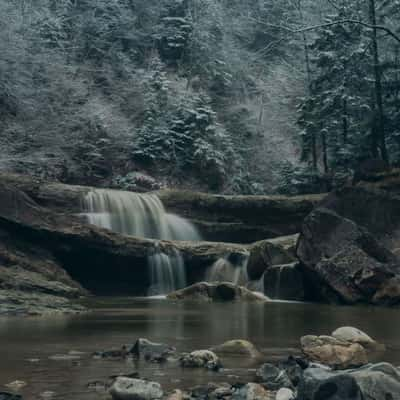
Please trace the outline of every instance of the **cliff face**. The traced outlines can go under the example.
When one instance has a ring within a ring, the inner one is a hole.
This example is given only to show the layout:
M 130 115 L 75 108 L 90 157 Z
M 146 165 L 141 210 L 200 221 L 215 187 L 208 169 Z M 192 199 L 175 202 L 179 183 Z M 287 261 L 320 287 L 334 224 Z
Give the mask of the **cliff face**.
M 14 1 L 5 0 L 0 6 L 0 23 L 7 28 L 0 33 L 0 50 L 6 62 L 0 65 L 0 155 L 0 169 L 49 178 L 69 183 L 125 188 L 147 180 L 151 185 L 216 191 L 230 193 L 272 193 L 283 184 L 282 173 L 297 165 L 299 156 L 296 121 L 296 103 L 303 90 L 303 77 L 297 68 L 299 47 L 294 43 L 278 43 L 264 25 L 254 22 L 254 18 L 271 18 L 284 7 L 284 2 L 278 4 L 275 11 L 265 2 L 184 1 L 168 0 L 144 2 L 140 0 L 96 1 L 96 8 L 88 1 L 67 1 L 51 2 L 40 0 L 17 8 Z M 286 63 L 277 58 L 282 54 Z

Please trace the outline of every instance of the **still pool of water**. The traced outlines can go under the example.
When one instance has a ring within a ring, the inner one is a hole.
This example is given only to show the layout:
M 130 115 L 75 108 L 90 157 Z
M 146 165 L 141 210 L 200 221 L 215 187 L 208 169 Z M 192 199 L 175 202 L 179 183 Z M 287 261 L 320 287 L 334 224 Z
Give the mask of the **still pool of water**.
M 200 370 L 184 370 L 173 364 L 156 365 L 144 362 L 97 360 L 90 355 L 95 351 L 116 348 L 124 344 L 134 343 L 137 338 L 143 337 L 175 346 L 179 352 L 207 348 L 230 339 L 244 338 L 253 342 L 265 355 L 265 360 L 274 360 L 298 352 L 299 338 L 306 334 L 328 334 L 338 327 L 351 325 L 360 328 L 388 347 L 382 359 L 400 365 L 400 309 L 338 307 L 308 304 L 275 302 L 263 304 L 241 303 L 221 304 L 181 303 L 158 299 L 97 299 L 93 312 L 78 316 L 30 318 L 0 318 L 0 391 L 7 383 L 17 380 L 25 381 L 27 385 L 20 390 L 26 400 L 40 399 L 43 392 L 50 391 L 55 393 L 54 399 L 73 400 L 99 400 L 107 398 L 105 392 L 88 388 L 88 383 L 94 381 L 106 381 L 110 375 L 138 371 L 141 376 L 160 382 L 164 389 L 185 388 L 212 381 L 230 381 L 251 380 L 256 365 L 246 365 L 240 358 L 226 360 L 226 368 L 221 374 Z M 73 360 L 55 360 L 48 357 L 72 352 L 80 358 Z

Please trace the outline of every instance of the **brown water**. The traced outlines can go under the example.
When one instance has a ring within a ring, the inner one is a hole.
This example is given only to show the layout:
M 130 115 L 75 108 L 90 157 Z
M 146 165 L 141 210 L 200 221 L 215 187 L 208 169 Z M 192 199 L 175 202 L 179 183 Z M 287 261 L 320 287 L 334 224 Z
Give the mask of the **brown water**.
M 160 341 L 176 346 L 179 352 L 207 348 L 230 339 L 241 338 L 249 339 L 264 352 L 266 360 L 274 360 L 297 351 L 299 339 L 304 334 L 328 334 L 337 327 L 347 325 L 355 326 L 365 331 L 389 348 L 382 359 L 400 365 L 400 310 L 389 309 L 339 307 L 294 303 L 280 303 L 252 304 L 248 303 L 220 304 L 178 303 L 164 300 L 138 299 L 108 299 L 97 302 L 95 311 L 90 314 L 70 317 L 32 318 L 0 318 L 0 391 L 7 383 L 17 380 L 27 381 L 27 385 L 20 391 L 26 400 L 41 399 L 40 394 L 46 391 L 55 392 L 54 399 L 73 400 L 99 400 L 107 398 L 104 390 L 96 391 L 87 387 L 90 381 L 106 381 L 109 375 L 138 371 L 140 375 L 160 382 L 164 389 L 185 388 L 211 381 L 231 381 L 250 380 L 254 375 L 255 365 L 246 365 L 239 359 L 225 360 L 226 369 L 219 373 L 197 370 L 184 370 L 173 364 L 157 365 L 144 362 L 137 363 L 121 361 L 97 360 L 92 358 L 91 352 L 117 347 L 134 342 L 139 336 L 155 341 Z M 52 360 L 48 358 L 58 354 L 66 354 L 72 351 L 83 352 L 78 360 Z

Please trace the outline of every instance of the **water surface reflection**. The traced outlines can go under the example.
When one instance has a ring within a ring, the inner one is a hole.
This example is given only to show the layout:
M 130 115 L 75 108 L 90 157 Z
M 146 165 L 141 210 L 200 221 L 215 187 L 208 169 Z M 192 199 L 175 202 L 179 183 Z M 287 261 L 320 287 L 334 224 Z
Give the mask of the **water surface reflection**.
M 293 303 L 277 303 L 257 304 L 247 303 L 225 304 L 207 304 L 174 302 L 158 299 L 96 299 L 96 310 L 90 314 L 71 317 L 33 318 L 0 318 L 0 386 L 18 379 L 29 383 L 22 391 L 27 400 L 36 399 L 44 391 L 53 391 L 57 393 L 56 399 L 71 400 L 91 400 L 104 398 L 104 394 L 87 389 L 88 382 L 105 379 L 113 374 L 138 370 L 142 376 L 161 382 L 165 388 L 186 387 L 210 381 L 225 380 L 249 379 L 254 373 L 238 359 L 225 361 L 229 370 L 217 375 L 206 371 L 181 370 L 177 365 L 160 365 L 114 361 L 94 360 L 90 355 L 94 351 L 116 347 L 133 342 L 140 336 L 155 341 L 161 341 L 176 346 L 179 351 L 207 348 L 230 339 L 243 338 L 252 341 L 264 352 L 267 360 L 272 360 L 297 351 L 299 339 L 304 334 L 326 334 L 341 326 L 347 325 L 356 326 L 388 346 L 384 359 L 400 365 L 400 311 L 396 309 L 338 307 Z M 48 358 L 57 354 L 66 354 L 72 350 L 86 353 L 79 360 L 53 361 Z

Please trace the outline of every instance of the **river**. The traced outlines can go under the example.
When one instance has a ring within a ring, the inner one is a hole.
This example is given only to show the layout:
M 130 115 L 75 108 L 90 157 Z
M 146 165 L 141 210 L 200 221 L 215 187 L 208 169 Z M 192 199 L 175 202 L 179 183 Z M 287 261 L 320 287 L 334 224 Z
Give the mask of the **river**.
M 298 354 L 299 338 L 306 334 L 329 334 L 340 326 L 354 326 L 363 330 L 380 342 L 386 345 L 388 349 L 382 359 L 400 365 L 400 311 L 396 309 L 365 307 L 344 307 L 298 303 L 273 302 L 264 304 L 244 303 L 209 303 L 175 302 L 159 299 L 114 298 L 93 300 L 94 311 L 84 315 L 29 318 L 0 318 L 0 389 L 8 389 L 3 385 L 16 380 L 26 381 L 27 385 L 19 391 L 26 400 L 41 399 L 42 392 L 54 392 L 53 399 L 74 400 L 99 400 L 107 398 L 104 390 L 88 387 L 89 382 L 106 381 L 110 375 L 138 371 L 140 376 L 160 382 L 165 390 L 176 388 L 186 388 L 212 381 L 230 381 L 251 380 L 257 365 L 245 364 L 241 358 L 225 360 L 225 369 L 220 373 L 197 370 L 184 370 L 174 363 L 161 365 L 144 362 L 99 360 L 92 357 L 93 352 L 119 347 L 133 342 L 140 337 L 173 345 L 180 351 L 189 351 L 208 348 L 228 340 L 241 338 L 251 340 L 265 355 L 265 359 L 271 361 L 284 357 L 291 353 Z M 57 355 L 67 355 L 73 356 L 60 359 Z

